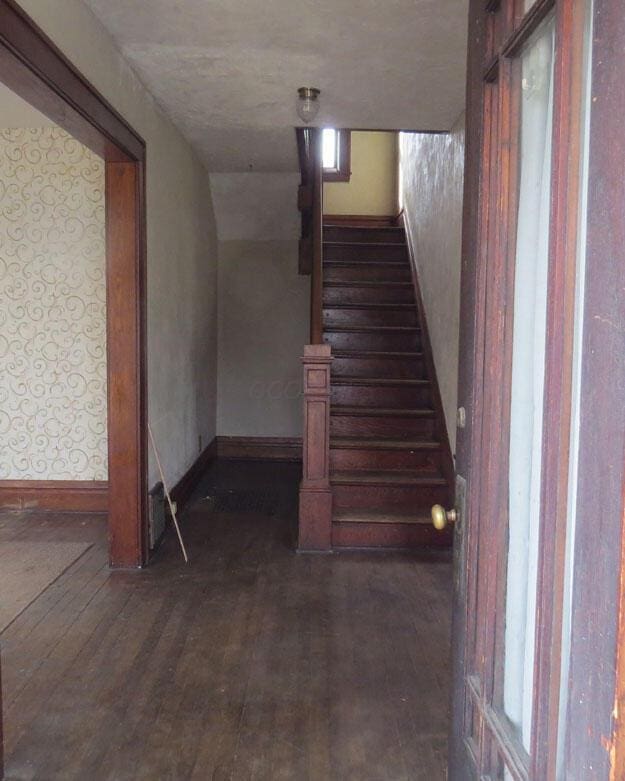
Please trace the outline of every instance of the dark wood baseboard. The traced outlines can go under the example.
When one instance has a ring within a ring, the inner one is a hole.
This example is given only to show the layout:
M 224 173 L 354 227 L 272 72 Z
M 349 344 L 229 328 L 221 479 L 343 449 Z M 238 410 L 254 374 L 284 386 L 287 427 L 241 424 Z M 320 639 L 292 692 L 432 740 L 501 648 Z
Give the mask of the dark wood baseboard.
M 302 460 L 302 439 L 295 437 L 290 438 L 280 437 L 240 437 L 218 436 L 217 441 L 217 453 L 219 458 L 240 459 L 275 460 L 296 462 Z
M 339 226 L 370 227 L 395 227 L 398 223 L 398 215 L 384 215 L 380 216 L 366 215 L 342 215 L 324 214 L 323 217 L 324 224 L 329 223 Z
M 2 480 L 0 484 L 0 509 L 11 510 L 63 511 L 70 512 L 107 512 L 109 487 L 107 481 L 68 481 Z
M 170 490 L 170 494 L 172 501 L 176 502 L 178 512 L 180 512 L 188 501 L 196 486 L 211 463 L 217 456 L 217 437 L 213 439 L 179 480 Z M 167 505 L 165 510 L 168 512 Z

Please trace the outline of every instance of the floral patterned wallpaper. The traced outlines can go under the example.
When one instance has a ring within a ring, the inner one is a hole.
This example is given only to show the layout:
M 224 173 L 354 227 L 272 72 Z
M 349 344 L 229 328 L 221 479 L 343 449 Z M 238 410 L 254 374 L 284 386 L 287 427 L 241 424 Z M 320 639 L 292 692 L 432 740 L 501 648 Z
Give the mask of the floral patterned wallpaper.
M 105 242 L 104 161 L 59 128 L 49 127 L 32 129 L 0 129 L 0 479 L 75 480 L 107 480 Z

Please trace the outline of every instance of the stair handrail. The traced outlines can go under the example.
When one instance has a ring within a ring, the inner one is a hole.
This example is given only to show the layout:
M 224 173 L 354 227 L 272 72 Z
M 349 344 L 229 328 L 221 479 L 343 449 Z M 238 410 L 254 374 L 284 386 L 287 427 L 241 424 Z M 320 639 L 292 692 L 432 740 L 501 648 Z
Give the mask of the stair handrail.
M 299 248 L 299 272 L 311 275 L 310 324 L 310 344 L 322 344 L 323 340 L 322 324 L 323 314 L 322 302 L 323 288 L 322 259 L 323 243 L 323 178 L 322 155 L 322 132 L 319 127 L 296 128 L 301 178 L 298 201 L 302 222 L 302 231 Z

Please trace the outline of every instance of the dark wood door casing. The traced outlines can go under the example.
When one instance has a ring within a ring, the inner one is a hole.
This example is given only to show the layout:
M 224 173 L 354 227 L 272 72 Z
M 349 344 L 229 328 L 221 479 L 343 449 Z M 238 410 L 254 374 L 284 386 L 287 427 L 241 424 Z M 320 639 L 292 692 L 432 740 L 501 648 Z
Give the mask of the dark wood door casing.
M 107 230 L 106 269 L 107 291 L 107 365 L 109 480 L 109 514 L 110 564 L 116 567 L 141 567 L 147 562 L 147 531 L 146 346 L 146 286 L 145 142 L 86 79 L 13 0 L 0 0 L 0 80 L 19 95 L 103 158 L 106 163 L 106 216 Z
M 583 346 L 581 377 L 578 490 L 577 494 L 571 641 L 572 645 L 569 691 L 568 731 L 565 750 L 567 779 L 607 779 L 619 781 L 625 777 L 625 442 L 625 284 L 625 134 L 622 127 L 625 110 L 625 17 L 621 0 L 594 0 L 590 143 Z
M 584 353 L 585 370 L 580 447 L 593 453 L 594 480 L 579 482 L 576 541 L 570 711 L 560 714 L 560 678 L 565 552 L 567 528 L 573 346 L 580 197 L 581 112 L 585 74 L 583 64 L 586 6 L 584 0 L 538 0 L 526 14 L 521 1 L 470 2 L 459 403 L 466 411 L 467 427 L 458 429 L 457 469 L 469 482 L 466 516 L 457 540 L 454 615 L 454 711 L 450 747 L 450 779 L 461 779 L 499 773 L 504 760 L 515 779 L 555 780 L 559 722 L 565 718 L 568 777 L 602 779 L 623 777 L 625 757 L 619 706 L 625 699 L 624 655 L 617 653 L 619 637 L 625 637 L 619 606 L 624 604 L 622 539 L 625 431 L 609 422 L 616 408 L 622 409 L 623 367 L 615 340 L 625 317 L 625 292 L 614 276 L 624 244 L 622 233 L 625 196 L 621 179 L 616 183 L 614 170 L 622 171 L 625 149 L 615 123 L 625 102 L 622 50 L 625 39 L 625 21 L 617 0 L 594 0 L 593 70 L 588 252 Z M 512 86 L 519 77 L 515 58 L 543 20 L 555 13 L 556 37 L 551 207 L 542 482 L 534 704 L 531 752 L 523 752 L 498 712 L 497 694 L 501 686 L 501 636 L 505 595 L 501 563 L 506 561 L 505 508 L 505 455 L 511 351 L 504 309 L 510 310 L 514 279 L 506 270 L 514 244 L 516 205 L 516 123 Z M 608 518 L 601 513 L 601 554 L 606 566 L 598 567 L 593 543 L 598 531 L 591 510 L 603 502 L 612 508 Z M 619 467 L 607 469 L 600 429 L 610 441 L 610 463 Z M 498 410 L 493 429 L 488 426 L 494 410 Z M 588 284 L 591 273 L 599 284 Z

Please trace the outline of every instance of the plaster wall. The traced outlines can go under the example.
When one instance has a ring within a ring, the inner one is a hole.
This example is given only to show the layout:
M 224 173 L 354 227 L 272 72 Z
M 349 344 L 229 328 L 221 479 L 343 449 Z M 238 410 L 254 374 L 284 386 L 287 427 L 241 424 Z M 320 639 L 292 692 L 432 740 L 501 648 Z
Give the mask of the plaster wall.
M 197 458 L 200 444 L 207 445 L 216 433 L 216 309 L 217 257 L 216 232 L 208 176 L 200 160 L 175 127 L 156 105 L 154 99 L 119 52 L 109 34 L 85 4 L 79 0 L 20 0 L 24 9 L 63 52 L 142 136 L 147 144 L 148 413 L 168 480 L 174 483 Z M 149 458 L 149 484 L 159 478 L 151 452 Z
M 396 215 L 398 210 L 397 196 L 398 176 L 398 147 L 397 134 L 392 132 L 377 132 L 351 131 L 351 177 L 349 182 L 334 182 L 324 184 L 324 213 L 335 215 L 364 215 L 381 216 Z
M 464 113 L 455 122 L 450 134 L 400 134 L 400 193 L 412 244 L 415 252 L 418 277 L 421 286 L 432 349 L 452 452 L 455 452 L 458 369 L 462 215 L 464 164 Z
M 217 223 L 219 241 L 243 240 L 262 241 L 298 239 L 301 225 L 300 213 L 297 208 L 297 193 L 301 178 L 299 173 L 249 173 L 210 174 L 210 182 Z
M 219 329 L 218 434 L 227 436 L 288 437 L 301 437 L 302 417 L 301 384 L 302 372 L 300 358 L 308 340 L 309 318 L 309 278 L 298 274 L 298 240 L 248 240 L 219 242 Z
M 300 180 L 299 174 L 248 172 L 210 175 L 217 219 L 219 242 L 219 275 L 218 382 L 217 428 L 219 436 L 292 437 L 301 435 L 302 416 L 301 397 L 301 355 L 309 333 L 309 278 L 298 274 L 298 243 L 300 228 L 300 215 L 297 208 L 297 190 Z

